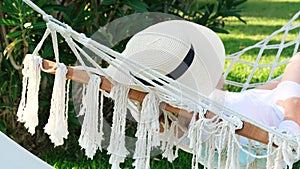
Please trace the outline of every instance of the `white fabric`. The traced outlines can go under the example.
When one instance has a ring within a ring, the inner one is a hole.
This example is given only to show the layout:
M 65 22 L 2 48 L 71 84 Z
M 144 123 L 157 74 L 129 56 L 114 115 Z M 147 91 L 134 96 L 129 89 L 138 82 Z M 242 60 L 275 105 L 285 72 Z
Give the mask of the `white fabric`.
M 0 159 L 1 169 L 54 169 L 54 167 L 48 164 L 18 144 L 1 132 L 0 133 Z
M 240 92 L 225 92 L 225 100 L 224 105 L 230 108 L 235 111 L 239 112 L 252 119 L 254 119 L 261 123 L 267 126 L 273 127 L 296 134 L 300 134 L 300 126 L 295 123 L 291 121 L 283 121 L 284 113 L 283 108 L 275 104 L 277 100 L 284 100 L 290 97 L 296 96 L 300 98 L 300 85 L 294 82 L 288 81 L 282 81 L 276 88 L 272 90 L 254 89 L 247 90 Z
M 300 128 L 299 126 L 295 121 L 291 120 L 284 120 L 280 123 L 279 128 L 280 129 L 283 131 L 284 131 L 294 134 L 300 134 Z

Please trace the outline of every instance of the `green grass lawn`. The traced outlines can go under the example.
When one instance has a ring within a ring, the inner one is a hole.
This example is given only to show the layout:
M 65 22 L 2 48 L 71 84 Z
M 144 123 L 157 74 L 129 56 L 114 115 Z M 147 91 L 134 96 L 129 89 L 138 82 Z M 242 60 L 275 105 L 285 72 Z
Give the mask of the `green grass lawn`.
M 299 0 L 248 0 L 243 6 L 242 18 L 248 23 L 243 25 L 243 23 L 234 18 L 229 18 L 225 27 L 231 34 L 219 34 L 225 46 L 227 55 L 236 52 L 265 38 L 273 32 L 285 24 L 299 9 L 300 4 Z M 51 152 L 45 152 L 42 157 L 46 161 L 57 168 L 62 169 L 70 168 L 75 169 L 83 168 L 86 169 L 103 169 L 110 168 L 108 161 L 109 158 L 104 149 L 102 153 L 98 153 L 94 158 L 94 160 L 88 160 L 84 155 L 78 144 L 74 145 L 73 143 L 77 143 L 77 138 L 69 138 L 72 140 L 67 140 L 65 145 L 59 148 L 53 148 Z M 155 157 L 151 162 L 151 168 L 156 169 L 182 169 L 191 168 L 191 155 L 180 150 L 179 156 L 173 163 L 169 163 L 167 160 L 163 159 L 159 156 Z M 122 166 L 122 168 L 133 168 L 132 165 L 133 160 L 129 158 Z M 249 56 L 245 56 L 245 59 L 253 60 L 253 54 L 250 53 Z M 73 146 L 72 148 L 73 152 L 70 152 L 68 146 Z M 277 40 L 275 37 L 274 41 L 281 41 L 279 36 Z M 293 38 L 294 34 L 287 38 Z M 300 168 L 299 164 L 296 168 Z M 282 72 L 283 68 L 278 73 Z M 238 76 L 241 74 L 235 74 Z
M 240 22 L 234 18 L 228 18 L 226 28 L 231 34 L 219 34 L 225 46 L 227 56 L 228 55 L 237 52 L 248 46 L 250 46 L 266 38 L 272 33 L 280 28 L 290 20 L 300 9 L 295 6 L 299 6 L 300 2 L 295 0 L 289 0 L 285 1 L 281 0 L 250 0 L 242 5 L 242 15 L 247 24 Z M 229 74 L 228 79 L 236 81 L 244 82 L 250 73 L 253 67 L 237 64 L 233 67 L 233 71 Z M 271 70 L 268 66 L 267 68 L 259 68 L 254 74 L 251 83 L 262 82 L 266 81 Z M 273 63 L 274 61 L 277 50 L 265 50 L 262 58 L 258 63 Z M 256 49 L 248 52 L 242 55 L 241 59 L 254 63 L 259 51 L 260 50 Z M 280 61 L 292 56 L 293 50 L 293 46 L 283 50 L 281 54 Z M 285 42 L 296 39 L 299 29 L 289 32 Z M 279 44 L 283 37 L 283 33 L 281 33 L 271 39 L 270 44 Z M 276 77 L 284 72 L 284 66 L 281 66 L 276 68 L 272 77 Z M 232 88 L 234 91 L 239 89 Z M 226 61 L 226 66 L 229 64 Z M 298 21 L 295 23 L 299 23 L 299 19 Z
M 232 53 L 236 52 L 247 46 L 249 46 L 265 38 L 285 24 L 299 9 L 300 2 L 297 0 L 248 0 L 246 3 L 242 4 L 242 17 L 247 23 L 246 25 L 234 18 L 228 19 L 227 24 L 225 28 L 231 33 L 229 34 L 219 34 L 225 46 L 227 55 Z

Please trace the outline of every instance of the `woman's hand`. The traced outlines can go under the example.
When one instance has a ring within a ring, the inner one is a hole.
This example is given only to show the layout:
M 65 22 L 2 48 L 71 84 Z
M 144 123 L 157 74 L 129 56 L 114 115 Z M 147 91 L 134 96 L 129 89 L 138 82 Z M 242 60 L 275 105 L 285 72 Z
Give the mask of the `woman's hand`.
M 275 103 L 278 105 L 284 108 L 284 120 L 291 120 L 295 121 L 300 127 L 300 97 L 291 97 L 285 100 L 279 100 Z

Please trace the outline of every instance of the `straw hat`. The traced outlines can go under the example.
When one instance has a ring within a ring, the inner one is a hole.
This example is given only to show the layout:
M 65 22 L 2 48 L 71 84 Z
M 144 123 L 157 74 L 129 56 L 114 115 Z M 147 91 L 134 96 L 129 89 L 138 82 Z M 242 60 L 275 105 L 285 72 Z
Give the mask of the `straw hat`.
M 164 75 L 173 79 L 205 95 L 209 95 L 216 86 L 222 74 L 225 60 L 225 52 L 223 44 L 219 37 L 211 30 L 203 26 L 184 20 L 172 20 L 158 23 L 149 27 L 134 35 L 127 44 L 125 50 L 121 53 L 128 59 L 140 65 L 144 66 L 144 68 L 138 70 L 125 63 L 121 63 L 121 67 L 125 67 L 130 68 L 137 72 L 142 74 L 150 69 L 157 71 Z M 109 66 L 106 71 L 115 81 L 128 85 L 139 90 L 137 83 L 133 79 L 128 77 L 132 72 L 123 73 L 113 66 Z M 141 78 L 134 76 L 140 81 L 146 85 L 152 86 Z M 160 85 L 158 82 L 153 80 L 156 84 Z M 194 93 L 188 93 L 193 97 Z

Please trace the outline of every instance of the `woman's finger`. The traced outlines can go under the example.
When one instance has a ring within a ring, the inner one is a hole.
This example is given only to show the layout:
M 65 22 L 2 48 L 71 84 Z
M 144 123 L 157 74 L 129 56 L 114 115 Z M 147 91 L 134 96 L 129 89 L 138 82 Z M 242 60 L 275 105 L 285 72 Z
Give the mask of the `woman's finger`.
M 285 105 L 283 100 L 277 100 L 276 103 L 277 105 L 283 107 L 284 109 Z

